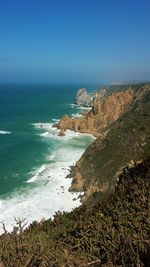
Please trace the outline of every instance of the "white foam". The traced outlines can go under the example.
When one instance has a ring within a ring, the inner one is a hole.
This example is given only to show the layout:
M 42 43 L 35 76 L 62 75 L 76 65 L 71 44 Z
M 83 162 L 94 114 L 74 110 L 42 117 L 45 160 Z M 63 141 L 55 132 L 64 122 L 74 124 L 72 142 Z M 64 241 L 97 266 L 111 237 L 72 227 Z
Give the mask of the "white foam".
M 55 128 L 54 128 L 52 123 L 34 123 L 33 125 L 35 128 L 40 129 L 40 133 L 37 134 L 43 138 L 49 139 L 53 139 L 59 142 L 63 142 L 63 143 L 68 141 L 69 140 L 74 138 L 75 137 L 88 136 L 91 134 L 85 134 L 68 130 L 65 131 L 65 136 L 62 136 L 64 137 L 58 135 L 59 133 L 59 129 Z M 41 131 L 45 131 L 43 132 L 41 134 Z M 92 134 L 91 137 L 92 139 Z
M 56 133 L 58 131 L 57 128 L 53 127 L 53 123 L 34 123 L 32 124 L 35 128 L 43 130 L 42 129 L 49 131 L 47 132 Z
M 55 122 L 59 122 L 61 120 L 57 119 L 54 119 L 54 117 L 51 121 Z
M 77 117 L 82 117 L 82 114 L 78 113 L 72 113 L 71 116 L 76 118 Z
M 49 132 L 45 132 L 41 134 L 39 135 L 41 136 L 48 136 L 49 134 Z
M 91 108 L 92 107 L 89 107 L 77 106 L 78 109 L 85 110 L 89 110 L 90 112 Z
M 30 183 L 35 181 L 42 173 L 43 172 L 46 170 L 46 166 L 44 165 L 41 166 L 41 167 L 32 173 L 34 175 L 26 182 Z
M 64 133 L 67 134 L 63 137 L 58 136 L 59 130 L 52 127 L 52 124 L 48 123 L 36 123 L 32 125 L 40 132 L 41 138 L 53 138 L 58 141 L 56 147 L 54 151 L 50 151 L 50 155 L 48 155 L 47 160 L 49 160 L 49 164 L 42 164 L 38 169 L 33 171 L 29 176 L 27 183 L 29 184 L 29 189 L 31 183 L 34 183 L 35 185 L 34 189 L 30 189 L 22 191 L 15 193 L 10 197 L 6 199 L 0 201 L 0 221 L 4 222 L 8 231 L 12 231 L 12 225 L 14 221 L 14 216 L 21 219 L 26 218 L 27 222 L 30 223 L 34 220 L 40 220 L 44 217 L 46 219 L 53 216 L 57 210 L 64 211 L 70 211 L 81 204 L 78 198 L 75 202 L 73 199 L 78 197 L 80 193 L 69 193 L 68 190 L 71 184 L 71 179 L 65 179 L 69 171 L 70 166 L 74 164 L 77 161 L 84 151 L 84 148 L 73 146 L 76 142 L 80 142 L 84 136 L 90 136 L 87 134 L 83 134 L 76 132 L 76 133 L 68 130 Z M 0 234 L 3 231 L 0 225 Z
M 53 217 L 56 211 L 71 211 L 75 207 L 80 205 L 79 199 L 73 202 L 73 199 L 78 197 L 78 193 L 73 194 L 68 192 L 68 189 L 70 185 L 71 181 L 70 179 L 65 179 L 65 177 L 68 173 L 67 169 L 60 167 L 56 171 L 56 168 L 52 169 L 48 177 L 45 172 L 45 179 L 43 178 L 43 184 L 36 188 L 25 193 L 17 194 L 7 199 L 2 201 L 0 208 L 0 221 L 5 223 L 7 230 L 10 231 L 13 229 L 12 225 L 14 222 L 14 217 L 21 219 L 22 221 L 25 217 L 28 224 L 35 220 L 39 221 L 43 218 L 48 219 L 49 217 Z M 0 233 L 4 232 L 3 231 L 1 225 L 0 227 Z
M 6 199 L 0 200 L 0 222 L 4 222 L 8 231 L 11 231 L 13 228 L 12 224 L 14 224 L 14 217 L 21 219 L 22 221 L 25 217 L 28 224 L 35 220 L 39 221 L 43 218 L 48 219 L 49 217 L 53 217 L 56 211 L 70 211 L 81 204 L 78 198 L 79 193 L 70 193 L 68 190 L 71 184 L 71 179 L 64 179 L 69 173 L 70 166 L 74 164 L 80 157 L 84 151 L 84 148 L 73 146 L 74 142 L 81 142 L 84 135 L 79 133 L 75 133 L 71 131 L 66 131 L 66 136 L 62 137 L 57 137 L 57 129 L 53 128 L 49 123 L 37 123 L 33 126 L 37 128 L 37 131 L 46 131 L 47 135 L 41 135 L 41 138 L 58 138 L 56 144 L 56 150 L 50 151 L 49 160 L 49 164 L 43 164 L 38 168 L 31 173 L 27 182 L 28 187 L 27 188 L 14 193 L 10 197 Z M 0 224 L 0 233 L 4 232 Z M 77 137 L 79 139 L 72 139 Z M 33 185 L 31 189 L 31 184 Z M 76 199 L 74 202 L 74 197 Z
M 70 103 L 69 106 L 73 107 L 71 108 L 77 107 L 77 104 L 73 103 Z
M 56 211 L 60 210 L 61 211 L 71 211 L 71 209 L 80 205 L 79 199 L 73 202 L 73 198 L 79 197 L 77 193 L 72 194 L 67 191 L 70 185 L 70 179 L 63 179 L 62 175 L 57 175 L 56 179 L 52 179 L 46 184 L 22 194 L 17 194 L 13 197 L 2 202 L 1 207 L 0 221 L 5 223 L 7 230 L 10 231 L 13 229 L 12 224 L 14 224 L 14 217 L 21 219 L 21 220 L 25 218 L 28 223 L 30 223 L 35 220 L 39 221 L 43 218 L 48 219 L 49 217 L 53 217 Z M 2 226 L 0 227 L 0 232 L 3 233 Z
M 54 155 L 50 155 L 49 158 L 49 160 L 53 160 L 54 159 Z
M 68 104 L 73 108 L 84 110 L 91 110 L 91 107 L 87 107 L 78 105 L 73 103 L 70 103 L 72 104 Z
M 53 127 L 53 123 L 34 123 L 31 125 L 35 126 L 33 127 L 40 130 L 40 132 L 41 133 L 37 134 L 43 137 L 47 137 L 45 138 L 49 137 L 58 136 L 59 131 L 58 129 Z
M 1 207 L 3 202 L 4 201 L 0 200 L 0 209 Z
M 11 134 L 11 132 L 9 131 L 0 130 L 0 134 L 4 135 L 9 134 Z

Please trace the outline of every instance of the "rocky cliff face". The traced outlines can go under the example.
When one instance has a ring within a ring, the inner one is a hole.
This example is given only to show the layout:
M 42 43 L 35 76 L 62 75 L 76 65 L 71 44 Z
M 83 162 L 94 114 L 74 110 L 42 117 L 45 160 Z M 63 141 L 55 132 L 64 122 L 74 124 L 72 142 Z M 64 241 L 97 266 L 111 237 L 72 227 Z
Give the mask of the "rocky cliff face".
M 134 94 L 130 89 L 126 94 L 122 94 L 115 93 L 105 99 L 94 107 L 95 109 L 95 114 L 99 114 L 100 111 L 105 118 L 103 122 L 103 126 L 107 125 L 106 121 L 110 121 L 113 117 L 114 122 L 109 129 L 108 135 L 104 138 L 98 137 L 88 148 L 72 170 L 71 177 L 74 177 L 72 185 L 70 189 L 72 191 L 84 191 L 85 193 L 83 200 L 85 200 L 95 191 L 103 193 L 109 191 L 114 190 L 118 174 L 123 167 L 127 165 L 133 165 L 150 154 L 150 126 L 149 122 L 150 114 L 150 84 L 147 84 L 135 91 Z M 125 113 L 122 112 L 131 102 L 132 99 L 132 103 Z M 116 114 L 121 115 L 118 119 Z
M 89 133 L 95 135 L 96 137 L 102 134 L 103 131 L 111 124 L 118 119 L 118 118 L 122 113 L 126 111 L 128 107 L 131 103 L 133 99 L 134 95 L 134 90 L 131 89 L 133 88 L 128 88 L 128 90 L 124 91 L 117 92 L 113 92 L 109 95 L 106 95 L 102 97 L 99 97 L 99 95 L 94 97 L 92 105 L 92 109 L 84 116 L 77 118 L 72 118 L 66 115 L 63 117 L 57 125 L 55 125 L 57 128 L 65 130 L 68 129 L 75 131 L 78 131 L 84 133 Z
M 130 105 L 133 99 L 134 94 L 134 90 L 131 89 L 133 88 L 129 88 L 127 91 L 123 92 L 122 91 L 118 92 L 113 92 L 111 95 L 107 95 L 100 99 L 98 98 L 94 98 L 93 101 L 93 107 L 92 111 L 94 115 L 95 121 L 94 125 L 97 130 L 97 132 L 99 132 L 103 129 L 107 127 L 112 123 L 118 119 L 121 114 L 123 114 L 123 112 L 125 112 Z
M 94 93 L 94 98 L 100 99 L 106 95 L 108 91 L 107 88 L 101 88 Z
M 76 99 L 76 103 L 77 105 L 86 106 L 90 106 L 91 102 L 91 98 L 86 89 L 87 88 L 82 88 L 77 91 Z

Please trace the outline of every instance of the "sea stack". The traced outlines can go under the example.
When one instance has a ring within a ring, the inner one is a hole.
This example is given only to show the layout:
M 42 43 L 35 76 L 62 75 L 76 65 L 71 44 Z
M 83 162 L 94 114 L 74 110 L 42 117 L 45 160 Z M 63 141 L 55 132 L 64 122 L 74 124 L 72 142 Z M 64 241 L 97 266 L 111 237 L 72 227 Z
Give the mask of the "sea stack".
M 76 97 L 76 99 L 75 103 L 78 105 L 83 106 L 88 106 L 86 107 L 90 106 L 91 102 L 91 98 L 89 94 L 88 93 L 86 88 L 80 88 L 82 89 L 78 89 Z

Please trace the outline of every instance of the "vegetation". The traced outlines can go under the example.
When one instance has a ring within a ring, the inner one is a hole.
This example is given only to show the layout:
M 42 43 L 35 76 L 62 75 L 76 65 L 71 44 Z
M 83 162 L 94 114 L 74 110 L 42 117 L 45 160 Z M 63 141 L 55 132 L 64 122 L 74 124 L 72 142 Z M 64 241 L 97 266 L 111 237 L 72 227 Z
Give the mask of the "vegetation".
M 112 195 L 103 198 L 103 201 L 99 201 L 100 193 L 93 194 L 94 203 L 91 201 L 70 213 L 60 214 L 58 211 L 53 221 L 50 219 L 40 223 L 34 222 L 24 231 L 22 230 L 24 222 L 18 222 L 12 233 L 7 233 L 6 228 L 4 233 L 0 238 L 0 249 L 1 261 L 0 266 L 17 267 L 33 267 L 58 266 L 63 267 L 68 266 L 112 266 L 149 266 L 150 260 L 150 196 L 149 192 L 150 184 L 150 158 L 148 158 L 133 168 L 125 168 L 119 178 L 118 184 L 115 191 Z
M 120 117 L 111 127 L 105 139 L 99 138 L 92 143 L 81 158 L 82 163 L 80 169 L 84 178 L 84 186 L 87 190 L 90 184 L 95 185 L 100 189 L 107 183 L 107 190 L 100 192 L 95 190 L 86 203 L 69 213 L 58 213 L 54 216 L 54 220 L 50 219 L 46 221 L 34 222 L 24 230 L 25 222 L 16 220 L 16 225 L 12 233 L 8 233 L 4 226 L 4 233 L 0 238 L 0 267 L 83 267 L 89 266 L 94 267 L 98 266 L 111 267 L 116 266 L 121 267 L 146 267 L 150 266 L 150 195 L 149 191 L 150 187 L 150 132 L 149 123 L 150 111 L 149 107 L 150 99 L 150 85 L 144 87 L 144 92 L 138 88 L 138 93 L 136 98 L 129 110 Z
M 106 86 L 107 94 L 111 94 L 112 92 L 125 91 L 129 89 L 129 88 L 133 88 L 132 89 L 137 91 L 138 90 L 143 87 L 146 83 L 142 82 L 144 83 L 125 84 L 111 85 L 107 87 Z
M 139 161 L 144 158 L 148 157 L 150 152 L 150 114 L 150 85 L 140 88 L 137 92 L 136 97 L 131 105 L 128 110 L 119 117 L 119 119 L 110 126 L 109 126 L 107 135 L 102 139 L 100 135 L 86 150 L 79 161 L 72 170 L 72 176 L 76 178 L 79 173 L 83 180 L 83 187 L 86 194 L 87 191 L 87 197 L 89 194 L 89 190 L 91 192 L 100 190 L 107 191 L 113 190 L 117 180 L 116 174 L 120 172 L 123 167 L 135 162 Z M 74 179 L 72 183 L 76 183 L 76 179 Z

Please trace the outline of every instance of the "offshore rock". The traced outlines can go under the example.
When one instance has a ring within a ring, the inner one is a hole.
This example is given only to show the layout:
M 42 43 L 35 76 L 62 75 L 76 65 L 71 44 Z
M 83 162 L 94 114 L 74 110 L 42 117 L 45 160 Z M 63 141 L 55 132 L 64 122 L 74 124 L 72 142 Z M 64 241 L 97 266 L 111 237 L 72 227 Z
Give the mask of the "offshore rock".
M 87 88 L 82 88 L 77 91 L 76 99 L 75 103 L 78 105 L 83 106 L 90 106 L 91 102 L 91 98 L 86 89 Z
M 58 136 L 65 136 L 65 133 L 63 129 L 61 129 L 58 134 Z

